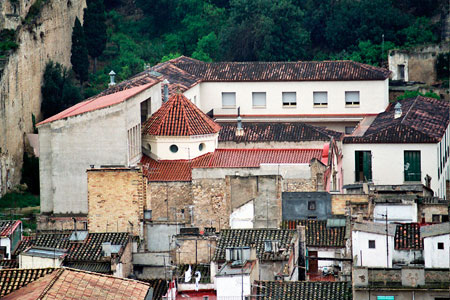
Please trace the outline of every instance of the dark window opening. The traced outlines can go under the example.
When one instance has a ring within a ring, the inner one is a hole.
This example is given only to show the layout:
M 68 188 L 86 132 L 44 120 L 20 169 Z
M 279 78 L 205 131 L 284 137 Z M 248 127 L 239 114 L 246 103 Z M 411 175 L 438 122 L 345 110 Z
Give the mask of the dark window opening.
M 440 222 L 440 215 L 438 214 L 433 214 L 432 217 L 432 222 Z
M 369 249 L 375 249 L 375 240 L 369 240 L 368 243 Z
M 437 245 L 437 249 L 440 250 L 444 250 L 444 243 L 442 242 L 438 242 Z
M 401 64 L 402 65 L 398 65 L 398 80 L 405 80 L 405 65 Z
M 308 201 L 308 210 L 316 210 L 316 202 L 314 201 Z
M 148 98 L 148 99 L 142 102 L 141 102 L 140 106 L 141 116 L 141 123 L 144 123 L 147 119 L 148 117 L 151 113 L 151 98 Z
M 355 181 L 358 182 L 368 182 L 372 181 L 372 174 L 371 151 L 355 151 Z
M 407 181 L 416 181 L 420 182 L 421 180 L 421 158 L 420 151 L 404 151 L 404 180 Z

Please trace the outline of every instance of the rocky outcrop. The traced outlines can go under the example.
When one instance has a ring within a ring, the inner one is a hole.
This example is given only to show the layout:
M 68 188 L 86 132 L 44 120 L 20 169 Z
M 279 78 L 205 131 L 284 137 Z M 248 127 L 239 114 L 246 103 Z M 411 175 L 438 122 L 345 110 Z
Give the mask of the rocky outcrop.
M 24 146 L 25 134 L 32 131 L 32 113 L 40 120 L 41 91 L 42 77 L 46 64 L 50 59 L 70 68 L 71 38 L 72 29 L 76 16 L 82 19 L 83 11 L 86 5 L 86 0 L 49 0 L 44 3 L 39 17 L 30 24 L 17 26 L 17 33 L 19 48 L 7 58 L 0 81 L 0 195 L 4 194 L 7 190 L 19 183 Z M 19 4 L 20 8 L 20 18 L 35 1 L 20 0 L 11 1 Z M 7 9 L 7 2 L 12 0 L 3 0 L 3 6 L 1 7 L 2 17 Z M 3 22 L 3 26 L 13 26 L 13 20 Z

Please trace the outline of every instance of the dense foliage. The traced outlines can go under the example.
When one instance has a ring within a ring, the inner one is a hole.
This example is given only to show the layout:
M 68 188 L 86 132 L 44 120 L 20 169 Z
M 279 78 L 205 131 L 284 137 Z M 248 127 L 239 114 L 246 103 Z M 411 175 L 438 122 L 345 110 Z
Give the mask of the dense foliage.
M 96 69 L 96 61 L 98 57 L 102 54 L 105 48 L 107 36 L 106 37 L 105 11 L 104 4 L 103 0 L 87 0 L 87 8 L 84 9 L 84 22 L 83 27 L 89 54 L 94 60 L 94 73 Z
M 105 0 L 107 32 L 106 50 L 99 57 L 100 70 L 92 75 L 86 93 L 88 97 L 106 87 L 108 80 L 108 73 L 113 69 L 117 74 L 117 80 L 122 80 L 142 70 L 145 65 L 151 65 L 183 54 L 204 61 L 280 61 L 342 59 L 350 59 L 374 65 L 386 64 L 388 50 L 394 48 L 409 47 L 421 44 L 438 42 L 441 25 L 436 16 L 448 8 L 445 0 L 339 0 L 282 0 L 278 1 L 262 0 L 135 0 Z
M 52 116 L 60 112 L 65 109 L 70 107 L 77 103 L 82 99 L 79 88 L 74 85 L 69 71 L 58 63 L 53 63 L 51 60 L 46 66 L 44 73 L 43 84 L 41 88 L 42 96 L 41 110 L 44 119 Z
M 72 37 L 71 60 L 72 68 L 75 73 L 80 81 L 81 86 L 88 78 L 88 73 L 89 65 L 88 52 L 84 32 L 83 28 L 78 18 L 76 18 L 72 33 Z
M 0 58 L 1 58 L 6 55 L 9 51 L 13 51 L 17 49 L 18 45 L 15 40 L 15 31 L 10 29 L 4 29 L 0 31 Z

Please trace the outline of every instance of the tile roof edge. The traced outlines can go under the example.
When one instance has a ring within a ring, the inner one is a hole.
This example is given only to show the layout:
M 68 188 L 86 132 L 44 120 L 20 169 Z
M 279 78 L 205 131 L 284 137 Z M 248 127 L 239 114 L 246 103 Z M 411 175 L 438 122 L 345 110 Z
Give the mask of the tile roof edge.
M 44 298 L 44 297 L 53 286 L 55 283 L 59 278 L 64 271 L 62 268 L 57 270 L 56 271 L 46 275 L 53 276 L 53 277 L 49 283 L 44 289 L 41 293 L 37 298 L 36 300 L 39 300 Z M 46 276 L 41 277 L 42 278 Z
M 135 279 L 125 278 L 107 274 L 99 273 L 83 270 L 66 267 L 62 266 L 61 269 L 67 270 L 80 273 L 84 273 L 88 274 L 93 275 L 104 277 L 126 281 L 144 284 L 145 285 L 149 286 L 151 285 L 146 282 Z
M 82 101 L 63 111 L 40 122 L 36 124 L 36 128 L 46 124 L 76 116 L 82 115 L 86 113 L 110 107 L 124 102 L 149 88 L 158 83 L 158 82 L 149 83 L 123 90 L 116 92 L 117 93 L 123 92 L 131 89 L 136 87 L 136 92 L 129 95 L 119 102 L 112 104 L 104 106 L 88 111 L 82 112 L 78 114 L 72 115 L 68 115 L 75 110 L 85 106 L 103 97 L 107 97 L 116 93 L 109 94 L 94 98 L 92 97 Z M 59 118 L 52 120 L 51 119 L 59 114 L 60 114 L 67 110 L 67 112 Z M 77 106 L 77 104 L 80 104 L 83 103 L 83 105 Z M 73 109 L 69 111 L 70 108 L 74 108 Z

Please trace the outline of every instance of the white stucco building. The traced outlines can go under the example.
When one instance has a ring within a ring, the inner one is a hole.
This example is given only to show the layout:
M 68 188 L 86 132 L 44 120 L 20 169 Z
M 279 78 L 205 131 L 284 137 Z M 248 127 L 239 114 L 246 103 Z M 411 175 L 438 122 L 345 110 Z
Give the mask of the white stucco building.
M 298 62 L 228 62 L 206 63 L 183 56 L 153 67 L 147 71 L 169 80 L 172 90 L 179 89 L 204 112 L 214 116 L 218 121 L 235 120 L 239 109 L 244 121 L 282 120 L 287 121 L 299 121 L 327 127 L 334 130 L 351 132 L 358 122 L 367 116 L 375 115 L 385 110 L 388 105 L 388 78 L 390 73 L 388 70 L 350 61 Z
M 355 223 L 352 230 L 352 254 L 354 261 L 354 266 L 376 267 L 391 268 L 392 266 L 392 261 L 394 249 L 395 224 L 388 224 L 387 229 L 385 224 L 368 222 L 366 223 Z
M 444 223 L 441 223 L 422 227 L 420 232 L 422 239 L 423 237 L 424 252 L 425 268 L 444 268 L 448 269 L 450 266 L 450 225 L 449 221 Z
M 448 162 L 450 149 L 449 126 L 449 102 L 419 96 L 415 98 L 402 100 L 399 104 L 389 106 L 386 111 L 378 115 L 370 125 L 362 124 L 355 131 L 352 136 L 345 137 L 343 141 L 343 154 L 344 184 L 349 184 L 361 182 L 371 182 L 376 185 L 395 185 L 415 183 L 421 183 L 431 188 L 435 195 L 442 198 L 446 198 L 446 182 L 449 177 L 450 167 Z
M 114 86 L 99 95 L 78 104 L 56 115 L 37 124 L 39 131 L 40 159 L 41 213 L 66 214 L 84 214 L 88 213 L 87 198 L 87 179 L 86 170 L 95 166 L 109 165 L 134 166 L 141 160 L 141 123 L 161 106 L 161 85 L 157 79 L 144 75 L 128 82 Z

